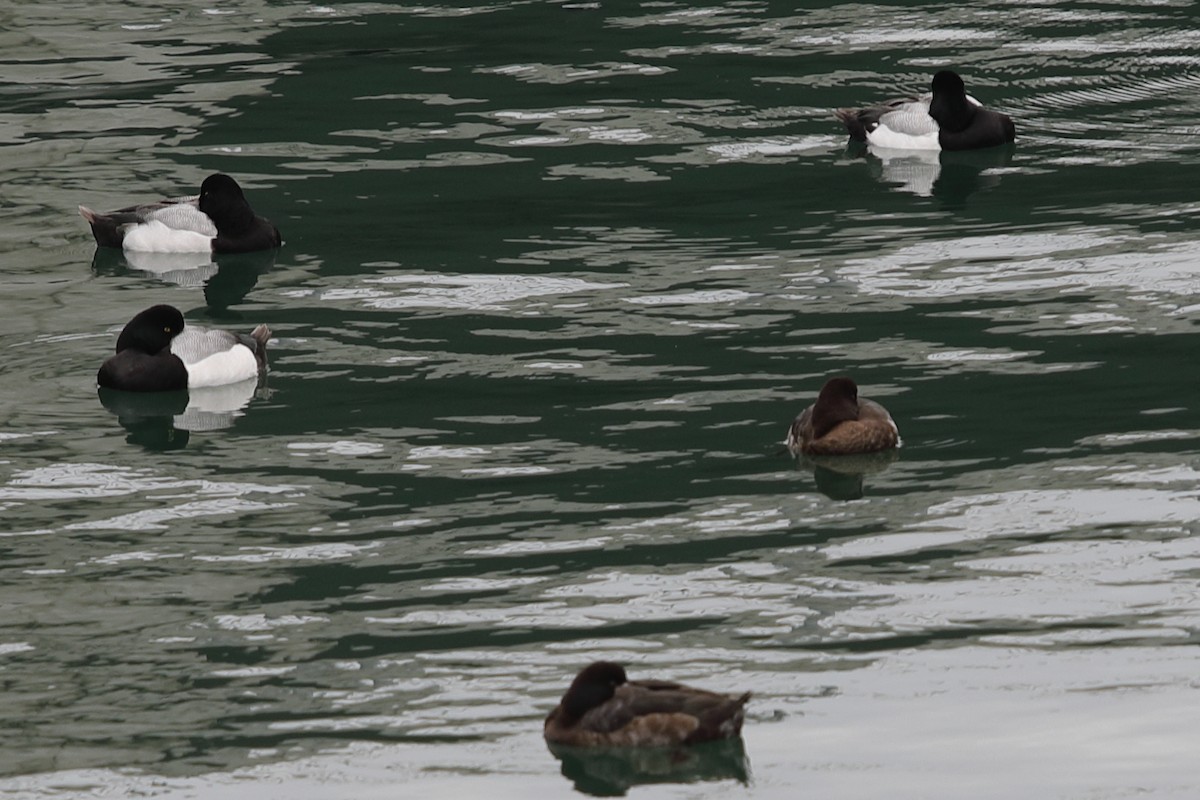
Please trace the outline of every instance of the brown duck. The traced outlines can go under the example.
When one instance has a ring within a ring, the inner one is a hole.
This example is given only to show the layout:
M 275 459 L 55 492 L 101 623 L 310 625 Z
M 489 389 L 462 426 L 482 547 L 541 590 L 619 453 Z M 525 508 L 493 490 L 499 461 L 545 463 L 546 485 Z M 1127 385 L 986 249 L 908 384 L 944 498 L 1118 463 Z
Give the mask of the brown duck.
M 804 409 L 792 424 L 788 432 L 786 444 L 793 455 L 842 455 L 868 453 L 895 448 L 901 443 L 897 427 L 888 411 L 878 403 L 858 396 L 858 386 L 849 377 L 834 377 L 824 384 L 815 403 Z
M 557 706 L 547 717 L 544 724 L 544 736 L 550 744 L 590 747 L 667 747 L 733 737 L 739 735 L 744 719 L 744 707 L 750 696 L 749 692 L 737 697 L 702 690 L 667 681 L 628 681 L 622 665 L 599 660 L 579 672 Z

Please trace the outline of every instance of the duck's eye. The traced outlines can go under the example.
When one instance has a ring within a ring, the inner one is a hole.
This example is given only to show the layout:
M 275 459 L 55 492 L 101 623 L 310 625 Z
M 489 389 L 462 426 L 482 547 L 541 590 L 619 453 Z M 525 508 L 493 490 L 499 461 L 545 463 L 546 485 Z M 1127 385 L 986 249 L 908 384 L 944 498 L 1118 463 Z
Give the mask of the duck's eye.
M 168 326 L 163 328 L 164 332 L 169 333 L 171 333 L 171 328 Z

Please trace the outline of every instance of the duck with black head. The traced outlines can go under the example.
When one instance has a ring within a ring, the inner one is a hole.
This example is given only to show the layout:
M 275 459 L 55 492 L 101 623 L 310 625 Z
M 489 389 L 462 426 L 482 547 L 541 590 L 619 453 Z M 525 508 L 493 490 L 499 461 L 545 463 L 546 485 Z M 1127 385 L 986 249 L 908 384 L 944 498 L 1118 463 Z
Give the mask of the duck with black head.
M 125 325 L 117 340 L 116 353 L 104 361 L 97 374 L 97 382 L 101 388 L 140 392 L 173 391 L 219 386 L 236 383 L 258 376 L 266 367 L 266 346 L 272 331 L 265 325 L 257 325 L 249 335 L 235 334 L 224 330 L 185 324 L 182 313 L 170 305 L 156 305 L 139 313 Z
M 877 147 L 887 149 L 954 151 L 995 147 L 1015 140 L 1015 125 L 1009 116 L 983 107 L 976 99 L 967 94 L 962 77 L 952 70 L 941 70 L 933 76 L 930 92 L 918 97 L 904 98 L 861 109 L 838 109 L 834 114 L 845 126 L 852 140 L 866 142 Z
M 740 733 L 744 719 L 744 707 L 750 697 L 750 692 L 737 696 L 721 694 L 666 681 L 647 680 L 629 681 L 621 664 L 598 660 L 579 672 L 557 706 L 544 721 L 544 737 L 551 744 L 588 747 L 668 747 L 733 737 Z
M 127 251 L 161 253 L 238 253 L 277 248 L 283 243 L 278 229 L 268 220 L 255 214 L 237 182 L 227 174 L 217 173 L 209 176 L 202 182 L 199 195 L 151 202 L 103 213 L 79 205 L 80 213 L 90 226 L 97 244 L 102 247 L 122 248 Z
M 889 412 L 879 403 L 859 396 L 857 384 L 849 377 L 833 377 L 824 384 L 815 402 L 800 413 L 789 428 L 786 440 L 787 449 L 794 455 L 847 455 L 869 453 L 891 449 L 901 445 L 898 429 Z

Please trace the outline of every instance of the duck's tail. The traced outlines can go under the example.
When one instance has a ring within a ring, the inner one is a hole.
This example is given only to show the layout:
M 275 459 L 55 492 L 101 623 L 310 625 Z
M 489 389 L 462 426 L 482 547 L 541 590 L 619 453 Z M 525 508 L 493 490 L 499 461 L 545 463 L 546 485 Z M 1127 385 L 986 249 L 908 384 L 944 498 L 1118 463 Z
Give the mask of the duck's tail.
M 843 123 L 852 140 L 865 142 L 867 139 L 867 120 L 865 120 L 862 110 L 843 108 L 841 109 L 836 109 L 834 113 L 837 119 Z
M 267 365 L 267 344 L 272 334 L 271 329 L 265 324 L 259 324 L 250 332 L 250 338 L 256 343 L 255 354 L 260 369 L 266 369 Z
M 99 246 L 121 248 L 123 243 L 124 232 L 118 220 L 112 215 L 101 214 L 81 204 L 78 208 L 80 215 L 88 222 L 96 242 Z

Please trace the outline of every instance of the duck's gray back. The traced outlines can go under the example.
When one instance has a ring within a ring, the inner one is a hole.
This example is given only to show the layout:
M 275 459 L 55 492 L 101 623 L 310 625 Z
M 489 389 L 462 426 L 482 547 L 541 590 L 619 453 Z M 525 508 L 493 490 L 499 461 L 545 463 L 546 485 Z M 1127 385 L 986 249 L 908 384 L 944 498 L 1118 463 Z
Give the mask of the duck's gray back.
M 922 98 L 917 100 L 896 105 L 894 109 L 882 115 L 879 121 L 883 125 L 898 133 L 914 136 L 919 136 L 938 132 L 939 128 L 937 123 L 929 114 L 929 100 Z
M 158 220 L 172 229 L 193 231 L 202 235 L 213 237 L 217 236 L 217 229 L 209 216 L 199 210 L 198 206 L 188 198 L 184 198 L 185 202 L 180 202 L 163 205 L 151 211 L 146 216 L 147 220 Z
M 183 331 L 171 340 L 170 351 L 177 356 L 187 365 L 193 365 L 214 354 L 227 351 L 240 343 L 244 344 L 243 338 L 227 331 L 188 324 Z

